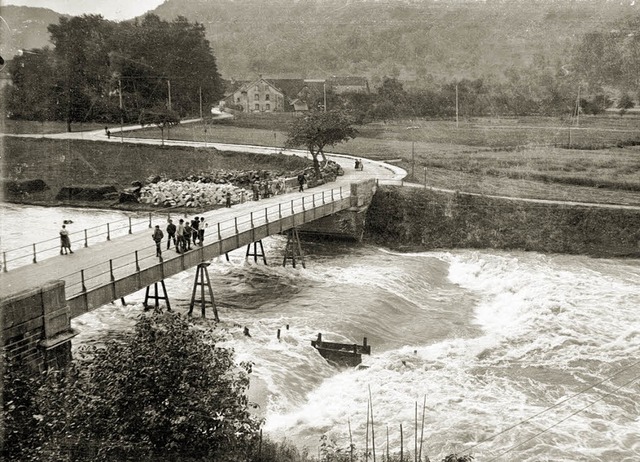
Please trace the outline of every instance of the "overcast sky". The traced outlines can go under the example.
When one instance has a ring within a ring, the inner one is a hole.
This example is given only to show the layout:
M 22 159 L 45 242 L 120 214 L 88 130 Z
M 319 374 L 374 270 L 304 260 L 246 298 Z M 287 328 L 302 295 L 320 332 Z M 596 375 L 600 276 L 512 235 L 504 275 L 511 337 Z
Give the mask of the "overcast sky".
M 120 20 L 129 19 L 142 14 L 160 5 L 165 0 L 0 0 L 0 4 L 7 5 L 15 5 L 47 8 L 60 13 L 72 15 L 93 14 L 100 14 L 105 18 L 111 20 Z

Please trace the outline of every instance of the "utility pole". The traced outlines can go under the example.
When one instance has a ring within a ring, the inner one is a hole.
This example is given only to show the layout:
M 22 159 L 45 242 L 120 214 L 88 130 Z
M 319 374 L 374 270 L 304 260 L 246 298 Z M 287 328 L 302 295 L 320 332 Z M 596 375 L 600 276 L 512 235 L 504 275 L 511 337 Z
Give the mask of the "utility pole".
M 121 143 L 123 143 L 123 106 L 122 91 L 121 78 L 118 79 L 119 89 L 119 104 L 120 112 L 121 132 Z
M 577 98 L 576 103 L 576 126 L 579 126 L 579 121 L 580 103 L 580 86 L 578 86 Z
M 456 82 L 456 127 L 458 130 L 459 126 L 459 112 L 458 93 L 458 85 Z
M 327 110 L 327 105 L 326 88 L 326 78 L 324 82 L 323 81 L 323 86 L 324 104 L 324 112 L 328 111 Z
M 412 140 L 412 170 L 411 175 L 413 180 L 415 180 L 414 174 L 415 168 L 415 142 L 416 141 Z
M 170 81 L 171 80 L 167 79 L 168 91 L 168 109 L 171 110 L 172 110 L 171 92 L 171 88 Z
M 200 114 L 200 119 L 203 119 L 203 115 L 202 100 L 202 90 L 200 85 L 199 90 L 199 96 Z

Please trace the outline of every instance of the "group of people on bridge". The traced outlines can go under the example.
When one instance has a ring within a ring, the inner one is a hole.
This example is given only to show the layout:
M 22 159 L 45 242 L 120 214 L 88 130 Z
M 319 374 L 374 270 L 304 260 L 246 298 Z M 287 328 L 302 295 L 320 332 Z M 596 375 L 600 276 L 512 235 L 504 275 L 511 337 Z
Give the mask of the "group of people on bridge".
M 192 244 L 202 246 L 204 241 L 205 231 L 208 226 L 204 217 L 195 217 L 192 221 L 181 219 L 180 218 L 177 227 L 169 217 L 166 229 L 167 235 L 167 250 L 169 250 L 172 242 L 173 242 L 176 252 L 181 253 L 191 250 Z M 159 225 L 156 225 L 152 235 L 152 238 L 156 245 L 156 257 L 162 257 L 162 248 L 161 244 L 164 234 Z

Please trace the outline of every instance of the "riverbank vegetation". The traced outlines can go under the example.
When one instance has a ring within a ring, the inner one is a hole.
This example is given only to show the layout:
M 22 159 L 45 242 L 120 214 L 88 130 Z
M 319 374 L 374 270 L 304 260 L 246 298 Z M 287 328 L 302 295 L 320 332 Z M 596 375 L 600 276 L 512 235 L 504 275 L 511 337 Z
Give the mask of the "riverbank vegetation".
M 553 253 L 583 254 L 602 257 L 640 257 L 640 212 L 636 210 L 615 209 L 544 203 L 536 203 L 469 195 L 461 193 L 451 194 L 427 189 L 391 187 L 385 186 L 378 190 L 367 213 L 365 237 L 368 241 L 404 250 L 413 249 L 427 250 L 465 248 L 519 250 Z

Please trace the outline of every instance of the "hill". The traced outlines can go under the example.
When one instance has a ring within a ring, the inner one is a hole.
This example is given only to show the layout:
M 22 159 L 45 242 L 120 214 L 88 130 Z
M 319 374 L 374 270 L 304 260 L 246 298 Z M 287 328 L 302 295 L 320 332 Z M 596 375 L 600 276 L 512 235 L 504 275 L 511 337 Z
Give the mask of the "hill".
M 152 12 L 167 20 L 181 15 L 204 24 L 218 61 L 220 71 L 225 77 L 250 78 L 258 74 L 291 74 L 324 77 L 331 75 L 366 75 L 375 84 L 385 75 L 424 84 L 431 78 L 475 77 L 491 75 L 501 76 L 508 68 L 528 66 L 537 56 L 543 56 L 550 65 L 565 64 L 569 59 L 570 51 L 588 31 L 606 31 L 638 14 L 638 8 L 631 3 L 589 0 L 577 1 L 566 0 L 548 1 L 523 0 L 501 1 L 450 1 L 282 0 L 215 0 L 201 1 L 168 0 Z
M 258 74 L 324 77 L 335 75 L 360 75 L 368 77 L 374 86 L 379 85 L 383 76 L 398 77 L 408 85 L 427 86 L 434 79 L 472 78 L 494 76 L 500 79 L 510 68 L 525 68 L 534 61 L 554 69 L 570 62 L 572 51 L 587 32 L 610 32 L 638 17 L 638 8 L 632 0 L 615 1 L 601 0 L 439 0 L 173 0 L 167 1 L 151 12 L 169 21 L 180 15 L 204 25 L 221 73 L 225 78 L 250 79 Z M 58 22 L 59 14 L 47 9 L 7 6 L 2 8 L 2 15 L 13 30 L 7 41 L 3 35 L 2 54 L 11 57 L 17 50 L 49 45 L 47 24 Z
M 42 48 L 46 46 L 51 46 L 47 29 L 48 25 L 53 23 L 58 24 L 60 16 L 65 16 L 49 9 L 19 6 L 3 5 L 1 9 L 2 18 L 7 22 L 3 25 L 1 34 L 0 53 L 5 59 L 11 59 L 20 50 L 26 50 L 36 48 Z

